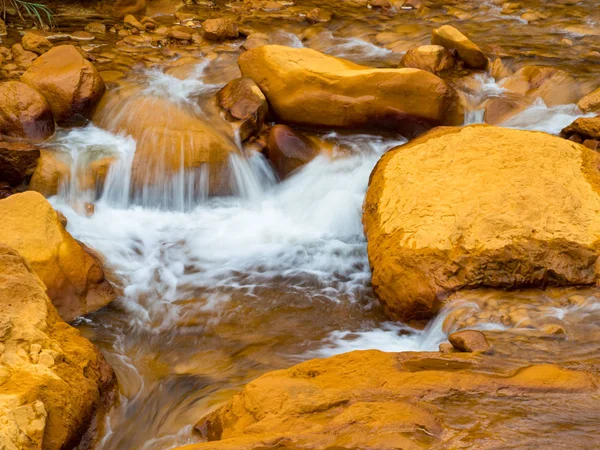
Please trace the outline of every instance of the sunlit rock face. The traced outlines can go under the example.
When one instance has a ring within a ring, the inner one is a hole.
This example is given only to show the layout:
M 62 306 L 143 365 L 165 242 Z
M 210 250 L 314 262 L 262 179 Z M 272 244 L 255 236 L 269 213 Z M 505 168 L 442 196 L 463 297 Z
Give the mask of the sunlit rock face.
M 95 346 L 81 336 L 79 332 L 62 321 L 45 292 L 45 286 L 27 262 L 14 249 L 0 243 L 0 354 L 0 442 L 6 449 L 32 449 L 57 450 L 65 448 L 73 448 L 80 443 L 86 445 L 97 439 L 95 433 L 103 428 L 104 416 L 111 405 L 115 392 L 115 375 Z M 88 427 L 97 420 L 97 428 L 88 433 Z
M 372 173 L 366 197 L 363 217 L 375 292 L 391 316 L 403 321 L 416 323 L 428 320 L 439 308 L 449 294 L 457 290 L 481 287 L 515 288 L 528 286 L 593 284 L 597 278 L 596 260 L 598 256 L 600 232 L 600 175 L 598 171 L 598 154 L 581 145 L 546 134 L 482 126 L 472 126 L 464 128 L 440 128 L 385 154 Z
M 241 55 L 238 62 L 243 75 L 252 78 L 266 96 L 275 115 L 282 121 L 307 125 L 330 127 L 357 128 L 365 127 L 390 129 L 413 136 L 435 125 L 460 125 L 463 120 L 463 112 L 456 91 L 444 81 L 431 73 L 417 69 L 374 69 L 320 53 L 310 49 L 300 49 L 274 45 L 268 45 L 249 50 Z

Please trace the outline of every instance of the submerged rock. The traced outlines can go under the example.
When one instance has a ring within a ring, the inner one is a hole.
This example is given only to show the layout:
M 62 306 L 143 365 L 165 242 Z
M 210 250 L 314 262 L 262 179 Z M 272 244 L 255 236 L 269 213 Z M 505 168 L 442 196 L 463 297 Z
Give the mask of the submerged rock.
M 566 399 L 573 395 L 586 396 L 596 391 L 597 378 L 590 373 L 563 369 L 555 365 L 541 364 L 518 369 L 507 375 L 484 373 L 484 361 L 463 353 L 444 355 L 437 353 L 387 353 L 371 350 L 351 352 L 325 359 L 311 360 L 288 369 L 268 373 L 251 382 L 227 404 L 200 420 L 196 428 L 209 442 L 184 446 L 180 450 L 224 449 L 255 450 L 267 448 L 300 449 L 350 448 L 355 449 L 389 449 L 454 448 L 466 445 L 460 435 L 465 432 L 444 425 L 451 414 L 446 408 L 451 405 L 464 408 L 471 404 L 469 400 L 485 396 L 493 398 L 499 394 L 517 397 L 522 401 L 541 399 L 550 394 L 555 398 Z M 481 445 L 489 435 L 474 440 Z M 529 414 L 539 416 L 541 410 L 537 408 Z M 544 412 L 551 408 L 547 403 Z
M 285 125 L 276 125 L 269 131 L 267 139 L 268 152 L 267 155 L 281 178 L 286 177 L 316 157 L 320 151 L 307 137 L 300 133 Z
M 283 122 L 315 126 L 350 128 L 356 129 L 361 127 L 390 129 L 412 136 L 439 124 L 461 124 L 463 120 L 463 110 L 456 91 L 444 81 L 431 73 L 416 69 L 374 69 L 358 65 L 348 61 L 323 54 L 311 49 L 268 45 L 245 51 L 239 58 L 238 62 L 243 75 L 253 79 L 267 98 L 274 114 Z
M 0 243 L 0 354 L 0 443 L 6 449 L 33 449 L 56 450 L 76 447 L 80 442 L 91 441 L 96 437 L 88 429 L 95 423 L 101 430 L 105 415 L 112 404 L 115 392 L 116 381 L 114 373 L 96 347 L 80 335 L 78 331 L 63 322 L 45 292 L 45 287 L 28 263 L 14 249 Z
M 46 98 L 57 123 L 64 126 L 73 125 L 80 125 L 90 118 L 93 108 L 101 98 L 105 89 L 104 82 L 92 64 L 84 58 L 80 52 L 72 45 L 62 45 L 53 48 L 35 60 L 31 67 L 22 75 L 22 81 L 38 91 Z
M 8 81 L 0 84 L 0 134 L 37 141 L 44 141 L 55 133 L 55 127 L 53 113 L 46 99 L 37 91 L 26 84 L 18 81 Z
M 526 109 L 531 105 L 532 101 L 527 97 L 516 95 L 505 95 L 507 96 L 493 97 L 487 100 L 485 104 L 484 115 L 484 122 L 493 125 L 498 125 L 505 122 Z
M 2 228 L 0 243 L 11 246 L 25 258 L 46 286 L 49 295 L 64 321 L 70 321 L 77 317 L 99 309 L 112 301 L 116 296 L 112 286 L 106 278 L 100 260 L 79 243 L 68 233 L 60 222 L 58 215 L 47 200 L 37 192 L 30 191 L 20 194 L 16 194 L 0 201 L 0 221 Z
M 594 284 L 598 278 L 596 261 L 600 253 L 600 193 L 599 155 L 580 145 L 548 134 L 484 126 L 471 126 L 463 128 L 440 128 L 386 153 L 380 160 L 372 174 L 364 205 L 363 221 L 368 244 L 368 254 L 373 273 L 372 282 L 375 293 L 391 316 L 402 321 L 422 324 L 435 314 L 449 294 L 457 290 L 481 287 L 514 288 L 530 286 Z
M 442 46 L 450 50 L 456 50 L 460 59 L 464 62 L 467 67 L 474 69 L 485 69 L 488 64 L 488 60 L 480 48 L 453 26 L 445 25 L 432 32 L 431 44 Z

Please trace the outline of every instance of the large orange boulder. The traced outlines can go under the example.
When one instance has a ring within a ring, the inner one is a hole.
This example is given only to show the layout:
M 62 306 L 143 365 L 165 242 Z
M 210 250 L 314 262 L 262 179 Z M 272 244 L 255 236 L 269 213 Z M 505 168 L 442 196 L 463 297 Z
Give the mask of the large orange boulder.
M 51 49 L 35 60 L 23 75 L 21 80 L 42 94 L 48 102 L 58 125 L 80 125 L 90 118 L 93 109 L 104 93 L 105 87 L 103 80 L 92 64 L 84 58 L 78 49 L 71 45 L 61 45 Z
M 374 291 L 391 317 L 410 323 L 423 324 L 432 317 L 451 292 L 479 287 L 512 288 L 554 285 L 592 285 L 598 280 L 600 245 L 600 155 L 581 145 L 545 133 L 513 130 L 480 125 L 461 128 L 440 128 L 386 153 L 380 160 L 372 173 L 364 205 L 363 222 L 367 239 Z
M 514 426 L 518 422 L 521 426 L 545 413 L 551 418 L 557 400 L 566 401 L 574 396 L 581 399 L 597 391 L 597 378 L 590 373 L 563 369 L 555 365 L 541 364 L 516 369 L 507 374 L 494 374 L 485 357 L 476 358 L 470 354 L 410 353 L 387 353 L 372 350 L 351 352 L 325 359 L 311 360 L 288 369 L 268 373 L 251 382 L 225 405 L 201 419 L 196 428 L 207 442 L 184 446 L 179 450 L 256 450 L 269 448 L 288 449 L 402 449 L 461 448 L 469 442 L 476 443 L 473 447 L 480 448 L 491 442 L 507 442 L 496 428 L 481 432 L 481 424 L 476 421 L 466 422 L 456 411 L 472 409 L 474 399 L 504 397 L 507 401 L 536 402 L 536 408 L 528 410 L 509 423 Z M 506 421 L 506 410 L 497 408 L 478 407 L 488 420 Z
M 48 294 L 64 320 L 70 321 L 77 317 L 96 310 L 111 302 L 116 296 L 113 287 L 106 278 L 100 260 L 85 247 L 79 243 L 66 231 L 57 214 L 48 201 L 40 193 L 29 191 L 21 194 L 16 194 L 0 201 L 0 221 L 2 228 L 0 243 L 11 246 L 25 258 L 46 286 Z
M 7 81 L 0 84 L 0 134 L 13 137 L 22 138 L 35 141 L 43 141 L 54 134 L 55 126 L 52 110 L 43 96 L 37 91 L 26 84 L 18 81 Z
M 194 178 L 196 183 L 205 183 L 211 195 L 227 194 L 230 187 L 228 172 L 231 155 L 240 153 L 230 138 L 216 129 L 214 124 L 203 118 L 193 109 L 193 105 L 175 102 L 163 97 L 145 95 L 139 88 L 126 85 L 119 89 L 107 93 L 98 108 L 94 118 L 96 124 L 114 133 L 124 133 L 133 137 L 137 143 L 131 174 L 131 183 L 135 193 L 141 194 L 146 188 L 154 186 L 162 187 L 176 176 L 182 175 Z
M 442 79 L 431 73 L 422 70 L 409 68 L 395 69 L 375 69 L 358 65 L 346 60 L 329 56 L 308 48 L 296 48 L 274 45 L 266 45 L 244 52 L 239 58 L 238 63 L 243 75 L 252 78 L 267 98 L 270 108 L 280 121 L 315 126 L 350 128 L 354 129 L 363 127 L 391 129 L 409 135 L 417 134 L 436 125 L 458 125 L 463 123 L 463 110 L 456 91 Z
M 0 447 L 7 449 L 29 449 L 58 450 L 76 447 L 80 443 L 89 443 L 103 427 L 105 416 L 112 405 L 115 394 L 116 380 L 114 373 L 96 347 L 63 321 L 45 292 L 45 286 L 25 259 L 10 247 L 0 243 Z

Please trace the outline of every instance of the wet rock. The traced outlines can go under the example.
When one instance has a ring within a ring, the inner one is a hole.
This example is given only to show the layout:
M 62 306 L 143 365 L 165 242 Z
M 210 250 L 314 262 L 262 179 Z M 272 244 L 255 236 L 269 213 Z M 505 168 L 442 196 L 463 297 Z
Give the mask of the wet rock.
M 217 122 L 209 122 L 196 114 L 194 110 L 165 98 L 142 95 L 140 86 L 125 86 L 121 89 L 108 92 L 97 109 L 93 123 L 114 133 L 124 133 L 132 136 L 137 142 L 135 155 L 132 166 L 131 183 L 135 195 L 142 195 L 145 190 L 152 188 L 164 189 L 164 185 L 183 172 L 191 176 L 205 170 L 208 193 L 212 195 L 230 194 L 228 167 L 231 155 L 238 154 L 238 149 L 226 136 L 215 129 Z
M 57 152 L 46 150 L 41 150 L 37 165 L 29 182 L 29 189 L 40 193 L 46 197 L 49 197 L 57 194 L 62 183 L 67 181 L 70 177 L 71 171 L 69 165 L 58 156 Z
M 0 200 L 0 220 L 3 225 L 3 232 L 0 238 L 0 242 L 14 248 L 25 258 L 46 286 L 49 295 L 64 321 L 70 321 L 77 317 L 99 309 L 112 301 L 116 296 L 112 286 L 105 277 L 101 263 L 95 256 L 87 252 L 62 226 L 55 211 L 44 197 L 37 192 L 30 191 Z
M 564 369 L 547 363 L 521 368 L 508 375 L 496 375 L 479 368 L 481 373 L 471 370 L 476 361 L 474 355 L 459 353 L 444 355 L 437 353 L 386 353 L 373 350 L 352 352 L 324 359 L 311 360 L 288 369 L 268 373 L 251 382 L 225 405 L 201 419 L 195 427 L 208 442 L 184 446 L 180 450 L 259 449 L 276 447 L 285 442 L 285 448 L 323 448 L 384 449 L 450 448 L 457 444 L 458 434 L 464 431 L 445 426 L 452 413 L 446 408 L 452 404 L 455 411 L 467 408 L 467 400 L 487 396 L 495 397 L 500 393 L 529 400 L 538 399 L 540 408 L 530 414 L 538 418 L 556 409 L 542 399 L 550 393 L 566 401 L 573 395 L 589 395 L 596 391 L 596 378 L 591 373 Z
M 191 40 L 192 36 L 196 31 L 192 28 L 184 26 L 174 26 L 169 30 L 168 36 L 173 39 L 180 40 Z
M 596 151 L 600 150 L 600 140 L 596 139 L 587 139 L 583 141 L 583 145 L 591 149 L 592 150 Z
M 451 343 L 447 342 L 444 342 L 439 344 L 439 352 L 443 354 L 448 354 L 453 353 L 456 351 L 454 347 Z
M 575 79 L 567 73 L 559 69 L 551 67 L 533 66 L 526 66 L 515 72 L 515 74 L 502 80 L 501 87 L 518 94 L 533 97 L 538 97 L 542 99 L 546 105 L 550 107 L 562 104 L 574 103 L 582 97 L 581 88 Z
M 53 45 L 50 41 L 40 34 L 31 32 L 27 32 L 23 37 L 21 42 L 22 46 L 25 50 L 30 51 L 38 55 L 40 55 L 46 52 L 51 49 Z
M 21 44 L 14 44 L 11 49 L 13 54 L 13 59 L 16 64 L 21 68 L 25 69 L 31 66 L 33 62 L 38 56 L 38 55 L 30 51 L 24 49 Z
M 598 154 L 578 144 L 546 134 L 485 126 L 470 126 L 463 128 L 440 128 L 386 153 L 373 171 L 365 200 L 363 217 L 374 291 L 392 317 L 406 322 L 423 323 L 433 316 L 451 292 L 480 287 L 511 288 L 556 285 L 593 285 L 598 277 L 595 264 L 599 251 L 596 243 L 600 237 L 600 219 L 595 211 L 600 208 Z M 430 174 L 425 178 L 417 177 L 418 172 Z
M 401 66 L 409 68 L 415 68 L 425 70 L 432 73 L 437 74 L 450 70 L 454 67 L 455 62 L 449 50 L 439 45 L 427 45 L 410 49 L 403 57 L 401 61 Z
M 582 98 L 577 104 L 580 109 L 585 113 L 592 112 L 600 112 L 600 87 L 599 87 Z
M 217 99 L 220 106 L 228 115 L 229 120 L 236 121 L 240 121 L 239 127 L 240 137 L 243 141 L 259 130 L 262 126 L 268 110 L 268 106 L 265 97 L 256 84 L 249 78 L 240 78 L 230 82 L 222 89 L 217 93 Z
M 379 8 L 384 9 L 388 9 L 392 8 L 392 5 L 389 0 L 370 0 L 368 5 L 372 8 L 378 9 Z
M 95 39 L 96 38 L 94 34 L 90 32 L 84 31 L 74 31 L 69 35 L 70 39 L 77 41 L 91 41 Z
M 463 34 L 452 26 L 445 25 L 432 31 L 432 36 L 431 43 L 435 45 L 439 45 L 451 50 L 456 50 L 460 59 L 464 62 L 467 67 L 474 69 L 485 69 L 488 64 L 488 60 L 480 48 Z
M 12 142 L 0 141 L 0 181 L 6 182 L 13 186 L 21 184 L 28 176 L 32 174 L 37 164 L 40 153 L 39 149 L 32 144 L 20 142 Z
M 125 27 L 126 28 L 130 28 L 128 29 L 134 28 L 140 30 L 140 31 L 145 30 L 145 26 L 144 26 L 132 15 L 128 15 L 124 18 L 123 23 Z
M 22 76 L 22 81 L 42 94 L 48 102 L 58 124 L 63 126 L 80 125 L 90 118 L 93 107 L 97 104 L 105 90 L 104 82 L 92 64 L 84 58 L 80 52 L 72 45 L 62 45 L 53 48 L 38 58 Z
M 0 387 L 0 440 L 6 449 L 51 449 L 70 448 L 80 442 L 94 423 L 102 424 L 115 396 L 116 379 L 114 373 L 96 347 L 80 335 L 78 331 L 63 322 L 45 292 L 45 287 L 28 263 L 14 250 L 2 244 L 0 248 L 0 338 L 0 372 L 2 379 Z
M 540 328 L 543 333 L 549 336 L 551 336 L 559 338 L 564 338 L 566 337 L 566 333 L 564 327 L 560 325 L 556 324 L 545 324 L 540 327 Z
M 99 34 L 105 34 L 107 30 L 106 25 L 100 22 L 90 22 L 90 23 L 86 25 L 85 30 L 86 31 L 90 33 Z
M 526 97 L 516 96 L 504 96 L 500 97 L 493 97 L 486 101 L 484 113 L 484 122 L 493 125 L 498 125 L 505 122 L 514 116 L 528 108 L 532 104 L 531 100 Z
M 268 132 L 267 143 L 268 148 L 267 157 L 272 163 L 281 178 L 285 178 L 298 169 L 316 157 L 319 152 L 318 148 L 304 135 L 285 125 L 276 125 Z
M 238 25 L 234 20 L 226 18 L 218 18 L 216 19 L 209 19 L 203 22 L 202 25 L 204 31 L 203 34 L 206 39 L 214 41 L 220 41 L 228 39 L 234 39 L 239 36 Z
M 577 119 L 560 132 L 561 137 L 572 140 L 576 142 L 581 143 L 587 140 L 595 140 L 600 139 L 600 114 L 599 116 L 588 118 L 582 117 Z
M 146 0 L 117 0 L 114 4 L 110 9 L 111 16 L 118 19 L 126 17 L 128 15 L 135 15 L 144 13 L 146 10 Z
M 272 112 L 283 122 L 307 125 L 358 129 L 362 127 L 392 129 L 408 135 L 417 134 L 435 125 L 444 124 L 461 124 L 463 120 L 463 110 L 455 90 L 441 79 L 431 73 L 415 69 L 374 69 L 358 65 L 348 61 L 323 54 L 310 49 L 268 45 L 247 51 L 239 57 L 238 62 L 243 75 L 253 79 L 267 98 Z
M 448 338 L 453 347 L 457 350 L 463 352 L 478 352 L 482 353 L 488 351 L 491 347 L 484 333 L 474 330 L 465 330 L 450 334 Z
M 24 138 L 36 141 L 42 141 L 53 135 L 55 130 L 54 118 L 49 105 L 41 94 L 24 83 L 17 81 L 8 81 L 0 84 L 0 134 L 13 137 Z
M 329 22 L 331 19 L 331 14 L 327 11 L 321 8 L 315 8 L 306 13 L 306 19 L 310 24 L 323 23 Z
M 512 75 L 513 71 L 508 68 L 503 62 L 500 58 L 496 58 L 493 62 L 490 63 L 488 67 L 490 75 L 497 81 Z

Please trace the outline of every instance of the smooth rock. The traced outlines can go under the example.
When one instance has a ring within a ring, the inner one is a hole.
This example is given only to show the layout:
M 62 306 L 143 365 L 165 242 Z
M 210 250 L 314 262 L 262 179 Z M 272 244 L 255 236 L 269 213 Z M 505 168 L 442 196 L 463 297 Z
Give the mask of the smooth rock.
M 215 19 L 208 19 L 202 23 L 204 37 L 209 40 L 218 41 L 229 39 L 235 39 L 239 36 L 238 25 L 234 20 L 226 18 L 219 18 Z
M 40 155 L 39 149 L 35 146 L 29 143 L 23 142 L 12 142 L 0 141 L 0 181 L 6 182 L 13 186 L 21 184 L 27 177 L 33 173 Z
M 35 60 L 29 69 L 21 77 L 22 81 L 42 94 L 46 99 L 51 108 L 57 123 L 64 126 L 84 124 L 90 117 L 92 110 L 104 93 L 105 87 L 102 79 L 92 64 L 84 58 L 80 52 L 72 45 L 62 45 L 53 48 Z
M 526 97 L 514 95 L 505 95 L 500 97 L 493 97 L 487 100 L 485 104 L 484 115 L 484 122 L 491 125 L 500 125 L 529 107 L 532 103 L 530 99 Z
M 20 194 L 16 194 L 0 201 L 0 221 L 3 231 L 0 237 L 0 242 L 14 248 L 25 258 L 46 286 L 49 295 L 64 321 L 70 321 L 77 317 L 99 309 L 112 301 L 116 296 L 112 286 L 105 277 L 101 263 L 96 256 L 87 252 L 62 226 L 55 211 L 47 200 L 37 192 L 30 191 Z
M 577 104 L 580 109 L 585 113 L 592 112 L 600 112 L 600 87 L 581 98 Z
M 488 60 L 480 48 L 453 26 L 445 25 L 432 32 L 431 44 L 436 45 L 440 45 L 450 50 L 455 49 L 461 59 L 467 67 L 474 69 L 485 69 L 488 64 Z
M 0 134 L 13 137 L 23 138 L 34 141 L 44 141 L 55 133 L 55 127 L 53 113 L 46 99 L 37 91 L 26 84 L 18 81 L 7 81 L 0 84 Z
M 455 62 L 449 50 L 439 45 L 426 45 L 410 49 L 403 57 L 401 61 L 401 66 L 409 68 L 413 68 L 425 70 L 435 74 L 438 74 L 450 70 L 454 67 Z
M 78 331 L 63 322 L 45 292 L 45 286 L 22 256 L 10 247 L 0 243 L 0 322 L 4 327 L 1 333 L 0 358 L 0 447 L 7 449 L 34 449 L 55 450 L 73 448 L 94 438 L 94 433 L 101 432 L 106 414 L 112 405 L 116 392 L 116 379 L 114 373 L 96 347 L 80 335 Z
M 267 143 L 268 148 L 267 157 L 272 163 L 281 178 L 285 178 L 316 157 L 319 152 L 318 148 L 304 135 L 285 125 L 276 125 L 268 132 Z
M 37 164 L 29 182 L 29 189 L 40 193 L 46 197 L 57 195 L 61 184 L 69 180 L 71 173 L 71 168 L 55 151 L 41 150 Z
M 253 79 L 267 98 L 271 110 L 281 122 L 316 126 L 358 129 L 362 127 L 392 129 L 408 135 L 413 135 L 439 124 L 461 124 L 464 118 L 462 106 L 455 90 L 444 81 L 431 73 L 415 69 L 374 69 L 359 65 L 305 48 L 293 48 L 275 45 L 267 45 L 244 52 L 237 60 L 243 75 Z
M 434 315 L 452 292 L 480 287 L 511 288 L 556 285 L 592 285 L 598 280 L 596 261 L 600 253 L 600 193 L 599 155 L 581 145 L 548 134 L 478 125 L 461 128 L 440 128 L 388 152 L 381 158 L 372 174 L 364 205 L 363 220 L 368 246 L 374 292 L 392 317 L 403 321 L 422 325 Z
M 27 32 L 23 37 L 21 43 L 24 49 L 32 52 L 38 55 L 40 55 L 46 52 L 52 48 L 53 44 L 46 38 L 40 34 L 31 32 Z
M 321 23 L 325 23 L 331 21 L 331 14 L 327 11 L 321 8 L 314 8 L 306 13 L 306 17 L 307 21 L 311 24 Z
M 91 22 L 85 26 L 85 31 L 96 34 L 105 34 L 107 30 L 106 25 L 100 22 Z
M 231 81 L 217 93 L 217 100 L 220 107 L 228 114 L 228 118 L 233 121 L 240 121 L 240 137 L 243 141 L 259 130 L 263 124 L 266 115 L 268 111 L 268 106 L 265 96 L 251 78 L 240 78 Z
M 491 347 L 486 338 L 485 334 L 479 331 L 473 330 L 464 330 L 453 333 L 448 336 L 448 340 L 456 350 L 463 352 L 487 352 Z

